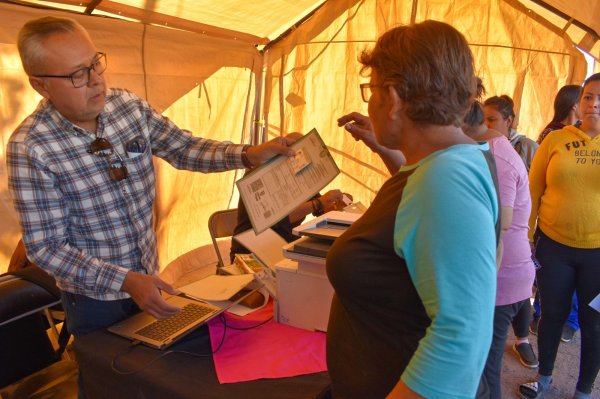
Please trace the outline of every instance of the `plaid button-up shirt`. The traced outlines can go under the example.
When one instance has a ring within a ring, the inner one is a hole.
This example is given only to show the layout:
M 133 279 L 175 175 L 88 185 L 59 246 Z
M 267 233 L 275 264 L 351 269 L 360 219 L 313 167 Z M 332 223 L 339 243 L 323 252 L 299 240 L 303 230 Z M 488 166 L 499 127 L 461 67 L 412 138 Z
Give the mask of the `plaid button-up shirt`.
M 178 169 L 208 172 L 217 172 L 243 167 L 241 153 L 243 146 L 194 137 L 190 132 L 180 129 L 132 93 L 121 89 L 112 89 L 107 92 L 105 108 L 99 117 L 96 135 L 67 121 L 47 100 L 42 100 L 36 110 L 18 128 L 10 138 L 7 149 L 8 186 L 18 213 L 29 258 L 54 276 L 61 290 L 103 300 L 125 299 L 129 295 L 120 291 L 127 272 L 131 270 L 154 275 L 158 270 L 156 240 L 152 222 L 153 204 L 155 196 L 155 177 L 152 155 L 162 158 Z M 87 152 L 96 136 L 107 139 L 127 168 L 128 177 L 120 181 L 113 181 L 109 175 L 109 164 L 112 157 L 100 157 Z M 128 153 L 124 147 L 135 140 L 139 145 L 137 153 Z

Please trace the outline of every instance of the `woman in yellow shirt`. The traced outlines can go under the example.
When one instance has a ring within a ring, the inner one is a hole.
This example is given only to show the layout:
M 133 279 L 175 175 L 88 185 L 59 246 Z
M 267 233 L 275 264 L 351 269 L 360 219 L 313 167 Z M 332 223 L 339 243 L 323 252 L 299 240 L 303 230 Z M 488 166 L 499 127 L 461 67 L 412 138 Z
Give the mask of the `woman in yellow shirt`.
M 600 292 L 600 72 L 588 78 L 584 84 L 579 105 L 582 123 L 579 128 L 571 126 L 555 131 L 544 139 L 534 158 L 529 175 L 532 200 L 532 211 L 530 219 L 530 239 L 534 244 L 536 256 L 542 266 L 536 275 L 541 297 L 542 315 L 538 334 L 539 372 L 537 381 L 521 385 L 519 391 L 522 398 L 539 398 L 551 385 L 553 368 L 561 336 L 562 327 L 569 313 L 574 291 L 580 301 L 579 314 L 581 333 L 581 361 L 578 381 L 573 399 L 591 398 L 591 391 L 600 366 L 600 313 L 588 305 Z

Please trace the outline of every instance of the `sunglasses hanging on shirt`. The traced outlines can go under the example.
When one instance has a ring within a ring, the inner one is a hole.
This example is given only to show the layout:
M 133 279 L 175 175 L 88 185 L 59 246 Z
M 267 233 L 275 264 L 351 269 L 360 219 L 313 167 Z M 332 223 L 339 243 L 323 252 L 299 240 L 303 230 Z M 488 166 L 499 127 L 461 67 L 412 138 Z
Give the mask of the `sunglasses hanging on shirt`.
M 115 152 L 111 143 L 107 139 L 97 137 L 90 145 L 88 152 L 98 157 L 109 158 L 109 176 L 115 181 L 120 181 L 126 178 L 128 175 L 127 169 L 118 153 Z M 116 158 L 112 156 L 116 154 Z

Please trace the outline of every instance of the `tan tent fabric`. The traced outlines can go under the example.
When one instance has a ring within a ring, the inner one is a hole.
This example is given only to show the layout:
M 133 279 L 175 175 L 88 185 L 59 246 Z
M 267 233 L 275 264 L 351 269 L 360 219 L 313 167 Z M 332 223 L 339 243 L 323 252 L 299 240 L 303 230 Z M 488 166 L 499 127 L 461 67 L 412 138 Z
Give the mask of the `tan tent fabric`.
M 20 64 L 15 44 L 17 31 L 27 19 L 49 14 L 67 15 L 76 18 L 87 27 L 99 48 L 107 52 L 109 66 L 106 75 L 111 85 L 131 89 L 181 126 L 203 137 L 249 143 L 254 134 L 255 119 L 265 121 L 265 136 L 269 138 L 294 131 L 306 132 L 316 126 L 333 154 L 343 173 L 331 184 L 353 194 L 356 199 L 368 205 L 387 176 L 387 171 L 379 160 L 336 125 L 336 118 L 353 110 L 367 113 L 367 105 L 361 101 L 358 85 L 369 78 L 361 75 L 357 58 L 362 50 L 373 45 L 378 35 L 393 26 L 431 18 L 451 23 L 465 34 L 475 55 L 477 68 L 488 90 L 488 95 L 508 94 L 514 97 L 520 116 L 519 130 L 534 138 L 552 115 L 552 100 L 559 87 L 568 83 L 581 83 L 585 73 L 585 60 L 572 44 L 578 44 L 598 59 L 600 52 L 597 36 L 532 1 L 502 0 L 331 0 L 326 2 L 310 0 L 223 1 L 201 0 L 101 1 L 93 13 L 116 13 L 145 23 L 51 11 L 4 3 L 0 4 L 0 207 L 0 272 L 5 270 L 11 253 L 20 235 L 18 224 L 7 190 L 5 147 L 12 131 L 34 108 L 40 97 L 30 88 Z M 182 254 L 209 242 L 206 219 L 214 210 L 237 206 L 237 194 L 234 183 L 241 171 L 207 175 L 177 170 L 157 159 L 157 198 L 155 210 L 161 268 Z M 600 31 L 596 2 L 568 0 L 546 2 L 596 32 Z M 290 30 L 282 40 L 277 37 L 316 8 L 315 13 L 305 23 Z M 91 1 L 62 1 L 81 13 Z
M 201 21 L 201 23 L 211 27 L 225 28 L 232 32 L 242 32 L 266 40 L 273 39 L 298 20 L 309 11 L 320 4 L 323 0 L 263 0 L 259 2 L 242 2 L 238 0 L 200 1 L 161 0 L 152 2 L 152 11 L 157 14 L 149 17 L 160 21 L 161 16 L 172 16 L 182 20 L 191 21 Z M 97 8 L 106 9 L 111 6 L 116 10 L 120 9 L 124 11 L 129 8 L 147 9 L 149 1 L 145 0 L 128 0 L 124 1 L 101 2 Z M 240 39 L 241 34 L 231 33 Z
M 331 185 L 344 188 L 362 202 L 368 204 L 388 174 L 382 163 L 361 144 L 357 143 L 336 124 L 336 118 L 353 110 L 367 113 L 367 105 L 360 100 L 359 83 L 368 81 L 368 77 L 361 77 L 357 57 L 362 50 L 373 45 L 378 35 L 393 26 L 426 19 L 436 19 L 451 23 L 465 34 L 475 55 L 476 67 L 486 86 L 488 95 L 507 94 L 514 98 L 520 118 L 519 130 L 534 139 L 552 116 L 553 95 L 564 83 L 581 82 L 585 75 L 585 62 L 582 55 L 549 24 L 540 24 L 522 11 L 519 3 L 502 1 L 419 1 L 414 11 L 410 2 L 386 2 L 374 0 L 362 0 L 342 14 L 325 30 L 314 29 L 321 18 L 328 19 L 332 13 L 328 4 L 317 12 L 314 18 L 268 52 L 267 90 L 272 91 L 264 97 L 268 100 L 269 130 L 270 137 L 288 131 L 306 131 L 315 126 L 326 138 L 326 142 L 331 148 L 343 174 Z
M 181 126 L 207 138 L 237 142 L 250 142 L 256 77 L 261 67 L 262 58 L 254 46 L 234 41 L 225 41 L 180 31 L 103 18 L 76 17 L 89 30 L 98 47 L 108 54 L 107 78 L 111 86 L 128 88 L 145 98 L 157 109 L 162 111 Z M 207 175 L 176 170 L 161 160 L 157 160 L 157 198 L 155 208 L 155 223 L 159 238 L 159 254 L 162 267 L 178 256 L 210 241 L 207 226 L 208 217 L 213 211 L 238 205 L 234 200 L 234 182 L 238 174 L 231 172 Z M 10 256 L 20 236 L 19 226 L 7 189 L 6 167 L 4 151 L 11 132 L 35 107 L 40 98 L 30 87 L 21 68 L 15 44 L 17 30 L 29 19 L 49 13 L 17 6 L 0 4 L 0 15 L 10 23 L 2 28 L 0 54 L 2 83 L 0 87 L 0 109 L 2 145 L 0 151 L 0 211 L 2 239 L 0 243 L 0 272 L 5 270 Z

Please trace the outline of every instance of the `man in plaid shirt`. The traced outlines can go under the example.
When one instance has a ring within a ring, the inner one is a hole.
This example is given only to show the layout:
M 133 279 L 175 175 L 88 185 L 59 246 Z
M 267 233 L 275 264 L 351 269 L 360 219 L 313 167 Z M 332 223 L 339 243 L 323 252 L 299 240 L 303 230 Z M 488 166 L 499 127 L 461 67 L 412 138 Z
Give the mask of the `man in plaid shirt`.
M 28 257 L 55 277 L 62 292 L 70 331 L 77 336 L 108 326 L 136 311 L 138 307 L 158 318 L 165 318 L 180 311 L 163 300 L 159 291 L 174 293 L 173 288 L 156 276 L 158 269 L 156 239 L 152 226 L 152 209 L 155 196 L 155 178 L 152 155 L 162 158 L 178 169 L 212 172 L 255 166 L 278 154 L 294 155 L 284 138 L 255 146 L 237 145 L 194 137 L 190 132 L 180 129 L 132 93 L 121 89 L 107 89 L 102 74 L 106 68 L 106 55 L 98 51 L 83 27 L 71 19 L 45 17 L 27 22 L 19 33 L 18 46 L 23 65 L 33 88 L 44 97 L 36 109 L 13 133 L 6 148 L 10 191 L 19 216 Z

